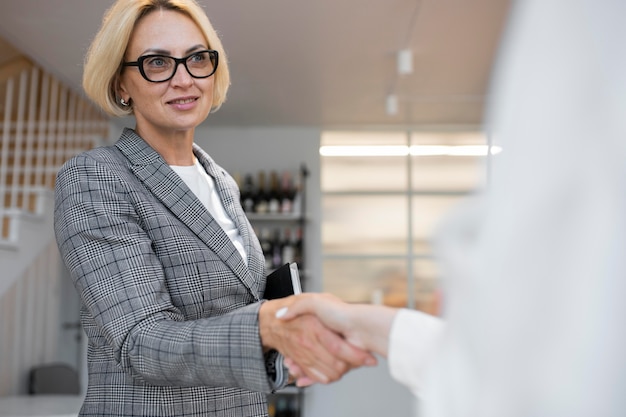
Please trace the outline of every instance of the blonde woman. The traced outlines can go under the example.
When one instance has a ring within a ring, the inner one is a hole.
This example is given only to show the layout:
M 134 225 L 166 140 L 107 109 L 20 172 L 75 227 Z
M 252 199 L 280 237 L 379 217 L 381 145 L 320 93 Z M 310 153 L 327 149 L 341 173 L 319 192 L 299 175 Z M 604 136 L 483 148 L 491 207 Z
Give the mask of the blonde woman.
M 194 144 L 194 129 L 224 102 L 229 84 L 228 63 L 222 45 L 203 10 L 194 0 L 119 0 L 110 8 L 86 58 L 83 84 L 87 95 L 111 116 L 134 115 L 136 125 L 126 129 L 114 145 L 89 151 L 68 161 L 57 174 L 55 228 L 58 246 L 82 301 L 82 323 L 88 337 L 88 384 L 81 416 L 267 416 L 266 394 L 284 387 L 289 380 L 282 355 L 292 357 L 316 382 L 333 382 L 349 369 L 374 361 L 372 356 L 350 345 L 309 316 L 288 324 L 277 321 L 275 313 L 287 300 L 263 301 L 265 282 L 264 259 L 257 239 L 241 207 L 236 182 L 206 152 Z

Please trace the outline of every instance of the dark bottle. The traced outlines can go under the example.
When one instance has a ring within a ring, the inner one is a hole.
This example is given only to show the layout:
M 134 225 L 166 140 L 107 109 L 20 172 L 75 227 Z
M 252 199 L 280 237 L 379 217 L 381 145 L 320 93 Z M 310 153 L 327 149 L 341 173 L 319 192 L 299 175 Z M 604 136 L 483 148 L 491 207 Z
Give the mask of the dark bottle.
M 241 204 L 244 211 L 249 213 L 254 212 L 255 208 L 255 192 L 253 180 L 251 174 L 245 174 L 244 181 L 241 190 Z
M 302 196 L 303 179 L 300 175 L 300 177 L 296 176 L 294 179 L 294 184 L 292 188 L 293 189 L 292 206 L 292 212 L 298 214 L 302 214 L 303 204 L 303 194 Z
M 295 262 L 295 242 L 292 238 L 291 228 L 284 228 L 284 235 L 282 241 L 282 247 L 281 251 L 282 263 L 290 263 Z
M 255 202 L 255 210 L 257 213 L 264 214 L 268 212 L 268 195 L 266 191 L 266 186 L 265 171 L 259 171 L 256 191 Z
M 284 263 L 282 257 L 282 247 L 281 234 L 281 230 L 277 228 L 274 231 L 274 235 L 271 243 L 272 245 L 272 267 L 275 269 L 279 267 Z
M 288 400 L 284 395 L 279 395 L 276 400 L 276 407 L 275 409 L 276 413 L 276 417 L 288 417 L 289 410 L 288 407 L 289 407 Z
M 282 174 L 281 187 L 281 204 L 280 213 L 293 213 L 293 200 L 295 195 L 295 191 L 290 171 L 285 170 Z
M 299 406 L 298 398 L 294 395 L 293 395 L 289 398 L 287 407 L 288 413 L 287 411 L 287 416 L 292 417 L 296 417 L 298 416 Z
M 264 256 L 265 264 L 265 268 L 266 272 L 273 269 L 273 246 L 272 244 L 270 230 L 266 228 L 262 228 L 259 237 L 259 242 Z
M 296 228 L 296 233 L 293 237 L 294 253 L 294 262 L 298 263 L 299 268 L 304 268 L 303 262 L 304 258 L 303 249 L 303 231 L 301 227 Z
M 270 176 L 270 187 L 268 195 L 268 212 L 274 214 L 279 213 L 281 204 L 281 193 L 278 174 L 276 171 L 271 171 Z

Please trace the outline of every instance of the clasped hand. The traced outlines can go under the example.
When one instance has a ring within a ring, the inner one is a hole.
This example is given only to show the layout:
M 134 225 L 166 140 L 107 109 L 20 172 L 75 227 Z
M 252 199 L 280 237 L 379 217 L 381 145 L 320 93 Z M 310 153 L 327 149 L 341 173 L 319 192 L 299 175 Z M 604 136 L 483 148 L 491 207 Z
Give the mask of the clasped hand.
M 316 301 L 335 302 L 339 305 L 338 299 L 334 300 L 332 296 L 319 294 L 302 294 L 300 295 L 267 301 L 260 307 L 259 320 L 261 339 L 265 349 L 275 349 L 283 355 L 291 377 L 298 386 L 306 386 L 315 383 L 327 384 L 338 380 L 350 370 L 363 366 L 373 366 L 377 364 L 376 357 L 362 346 L 358 339 L 352 338 L 346 328 L 347 323 L 335 323 L 327 317 L 324 323 L 312 308 Z

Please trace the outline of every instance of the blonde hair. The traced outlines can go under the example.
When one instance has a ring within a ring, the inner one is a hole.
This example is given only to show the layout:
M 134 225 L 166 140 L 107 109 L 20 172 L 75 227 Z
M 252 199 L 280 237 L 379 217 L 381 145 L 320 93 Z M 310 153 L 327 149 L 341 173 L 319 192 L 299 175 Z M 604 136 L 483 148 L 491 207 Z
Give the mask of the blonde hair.
M 230 78 L 227 60 L 221 41 L 203 9 L 195 0 L 117 0 L 115 4 L 106 12 L 100 29 L 90 46 L 85 59 L 83 78 L 83 87 L 87 96 L 103 109 L 109 115 L 122 117 L 132 114 L 132 107 L 125 107 L 120 104 L 117 93 L 124 55 L 134 28 L 138 20 L 153 11 L 161 9 L 178 11 L 190 17 L 203 33 L 210 49 L 216 50 L 219 55 L 219 62 L 215 75 L 212 111 L 216 111 L 225 101 L 230 82 Z

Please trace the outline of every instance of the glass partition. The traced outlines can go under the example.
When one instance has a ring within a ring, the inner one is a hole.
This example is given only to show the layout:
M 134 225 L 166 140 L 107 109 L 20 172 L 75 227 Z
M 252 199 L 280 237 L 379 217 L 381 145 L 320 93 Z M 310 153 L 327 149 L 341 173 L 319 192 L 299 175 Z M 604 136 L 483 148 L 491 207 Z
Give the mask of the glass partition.
M 468 131 L 326 132 L 322 135 L 320 152 L 321 158 L 323 291 L 330 292 L 349 302 L 363 302 L 378 303 L 399 307 L 411 307 L 437 315 L 441 308 L 440 273 L 433 256 L 432 239 L 441 221 L 462 199 L 483 188 L 487 147 L 485 136 L 479 131 Z

